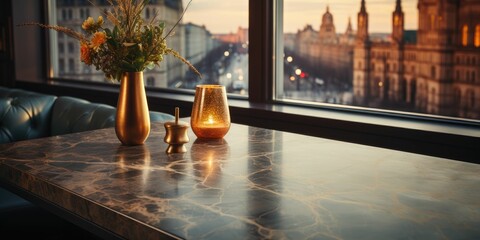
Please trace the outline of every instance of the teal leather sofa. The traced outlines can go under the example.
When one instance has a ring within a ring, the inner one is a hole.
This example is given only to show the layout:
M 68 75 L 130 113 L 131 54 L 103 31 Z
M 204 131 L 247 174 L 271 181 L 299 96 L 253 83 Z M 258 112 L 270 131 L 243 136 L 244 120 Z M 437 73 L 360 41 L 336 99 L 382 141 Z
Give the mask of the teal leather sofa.
M 43 137 L 59 135 L 110 127 L 114 127 L 115 121 L 116 108 L 105 104 L 93 103 L 82 99 L 63 96 L 60 97 L 23 90 L 0 87 L 0 144 L 10 142 Z M 174 120 L 174 116 L 164 113 L 151 111 L 150 116 L 151 122 L 166 121 Z
M 0 144 L 5 143 L 24 140 L 91 130 L 116 126 L 115 125 L 116 108 L 108 105 L 90 102 L 82 99 L 63 96 L 58 97 L 53 95 L 42 94 L 24 90 L 0 87 Z M 4 211 L 22 207 L 30 203 L 12 194 L 4 189 L 0 188 L 0 214 Z M 151 122 L 168 121 L 174 120 L 174 116 L 164 113 L 151 111 L 150 116 Z

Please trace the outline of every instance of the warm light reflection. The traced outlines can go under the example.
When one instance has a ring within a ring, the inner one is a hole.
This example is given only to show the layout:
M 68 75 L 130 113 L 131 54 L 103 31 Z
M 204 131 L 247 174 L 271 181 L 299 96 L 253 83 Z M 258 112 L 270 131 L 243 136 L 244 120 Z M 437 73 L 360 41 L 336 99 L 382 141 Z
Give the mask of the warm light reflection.
M 213 171 L 214 169 L 214 160 L 215 156 L 213 151 L 208 151 L 210 152 L 207 152 L 206 160 L 207 164 L 205 165 L 207 165 L 206 170 L 208 173 L 209 176 Z
M 227 142 L 223 139 L 196 139 L 193 144 L 191 148 L 191 158 L 193 162 L 194 174 L 197 178 L 198 181 L 207 186 L 215 186 L 221 183 L 221 175 L 222 165 L 226 164 L 230 154 L 229 150 L 229 146 Z
M 149 181 L 151 169 L 151 154 L 147 145 L 139 145 L 134 147 L 134 148 L 122 145 L 117 148 L 115 159 L 118 165 L 119 172 L 118 176 L 123 176 L 132 169 L 137 169 L 141 170 L 142 176 L 141 174 L 142 187 L 147 187 Z
M 289 56 L 287 58 L 287 62 L 291 63 L 293 61 L 293 57 Z

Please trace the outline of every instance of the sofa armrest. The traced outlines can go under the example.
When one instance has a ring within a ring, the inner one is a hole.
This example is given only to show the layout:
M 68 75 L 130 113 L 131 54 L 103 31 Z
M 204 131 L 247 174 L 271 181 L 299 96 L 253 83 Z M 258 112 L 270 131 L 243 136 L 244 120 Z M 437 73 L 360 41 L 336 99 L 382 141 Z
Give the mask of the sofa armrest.
M 43 94 L 17 89 L 6 88 L 0 87 L 0 143 L 4 143 L 34 138 L 45 137 L 49 135 L 50 131 L 51 112 L 56 96 Z

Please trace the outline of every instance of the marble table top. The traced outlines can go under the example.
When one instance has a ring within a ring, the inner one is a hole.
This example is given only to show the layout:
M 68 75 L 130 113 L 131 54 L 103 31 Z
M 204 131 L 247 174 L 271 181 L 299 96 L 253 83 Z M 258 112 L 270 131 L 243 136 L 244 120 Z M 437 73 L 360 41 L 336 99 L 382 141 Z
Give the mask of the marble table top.
M 224 139 L 208 141 L 197 140 L 189 128 L 190 142 L 186 145 L 188 153 L 166 155 L 167 144 L 163 142 L 165 131 L 162 123 L 153 123 L 150 136 L 144 145 L 130 147 L 120 145 L 113 128 L 0 145 L 0 180 L 8 182 L 85 219 L 128 239 L 156 239 L 163 237 L 194 239 L 480 239 L 480 165 L 392 150 L 234 124 Z

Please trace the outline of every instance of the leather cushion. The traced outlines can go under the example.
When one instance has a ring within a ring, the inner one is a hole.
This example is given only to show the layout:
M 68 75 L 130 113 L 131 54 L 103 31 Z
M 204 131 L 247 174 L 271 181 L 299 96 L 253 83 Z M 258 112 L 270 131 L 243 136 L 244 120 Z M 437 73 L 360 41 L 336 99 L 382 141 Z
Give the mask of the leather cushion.
M 7 189 L 0 188 L 0 214 L 7 210 L 11 210 L 28 206 L 31 206 L 31 203 L 16 195 L 6 190 Z
M 150 121 L 153 122 L 165 122 L 175 120 L 175 117 L 172 115 L 160 112 L 152 111 L 150 111 Z
M 53 112 L 51 126 L 51 136 L 98 129 L 102 128 L 113 127 L 115 124 L 115 119 L 116 109 L 113 107 L 105 104 L 93 103 L 82 99 L 71 97 L 62 96 L 57 99 L 53 107 Z
M 18 89 L 12 89 L 0 87 L 0 143 L 4 143 L 34 138 L 45 137 L 49 135 L 50 131 L 51 112 L 56 96 L 36 93 Z
M 116 108 L 105 104 L 93 103 L 89 102 L 89 101 L 77 98 L 64 96 L 62 97 L 58 97 L 53 107 L 53 113 L 51 125 L 51 136 L 98 129 L 110 127 L 115 127 L 115 122 Z M 150 111 L 150 122 L 162 122 L 174 120 L 174 116 L 160 112 Z

